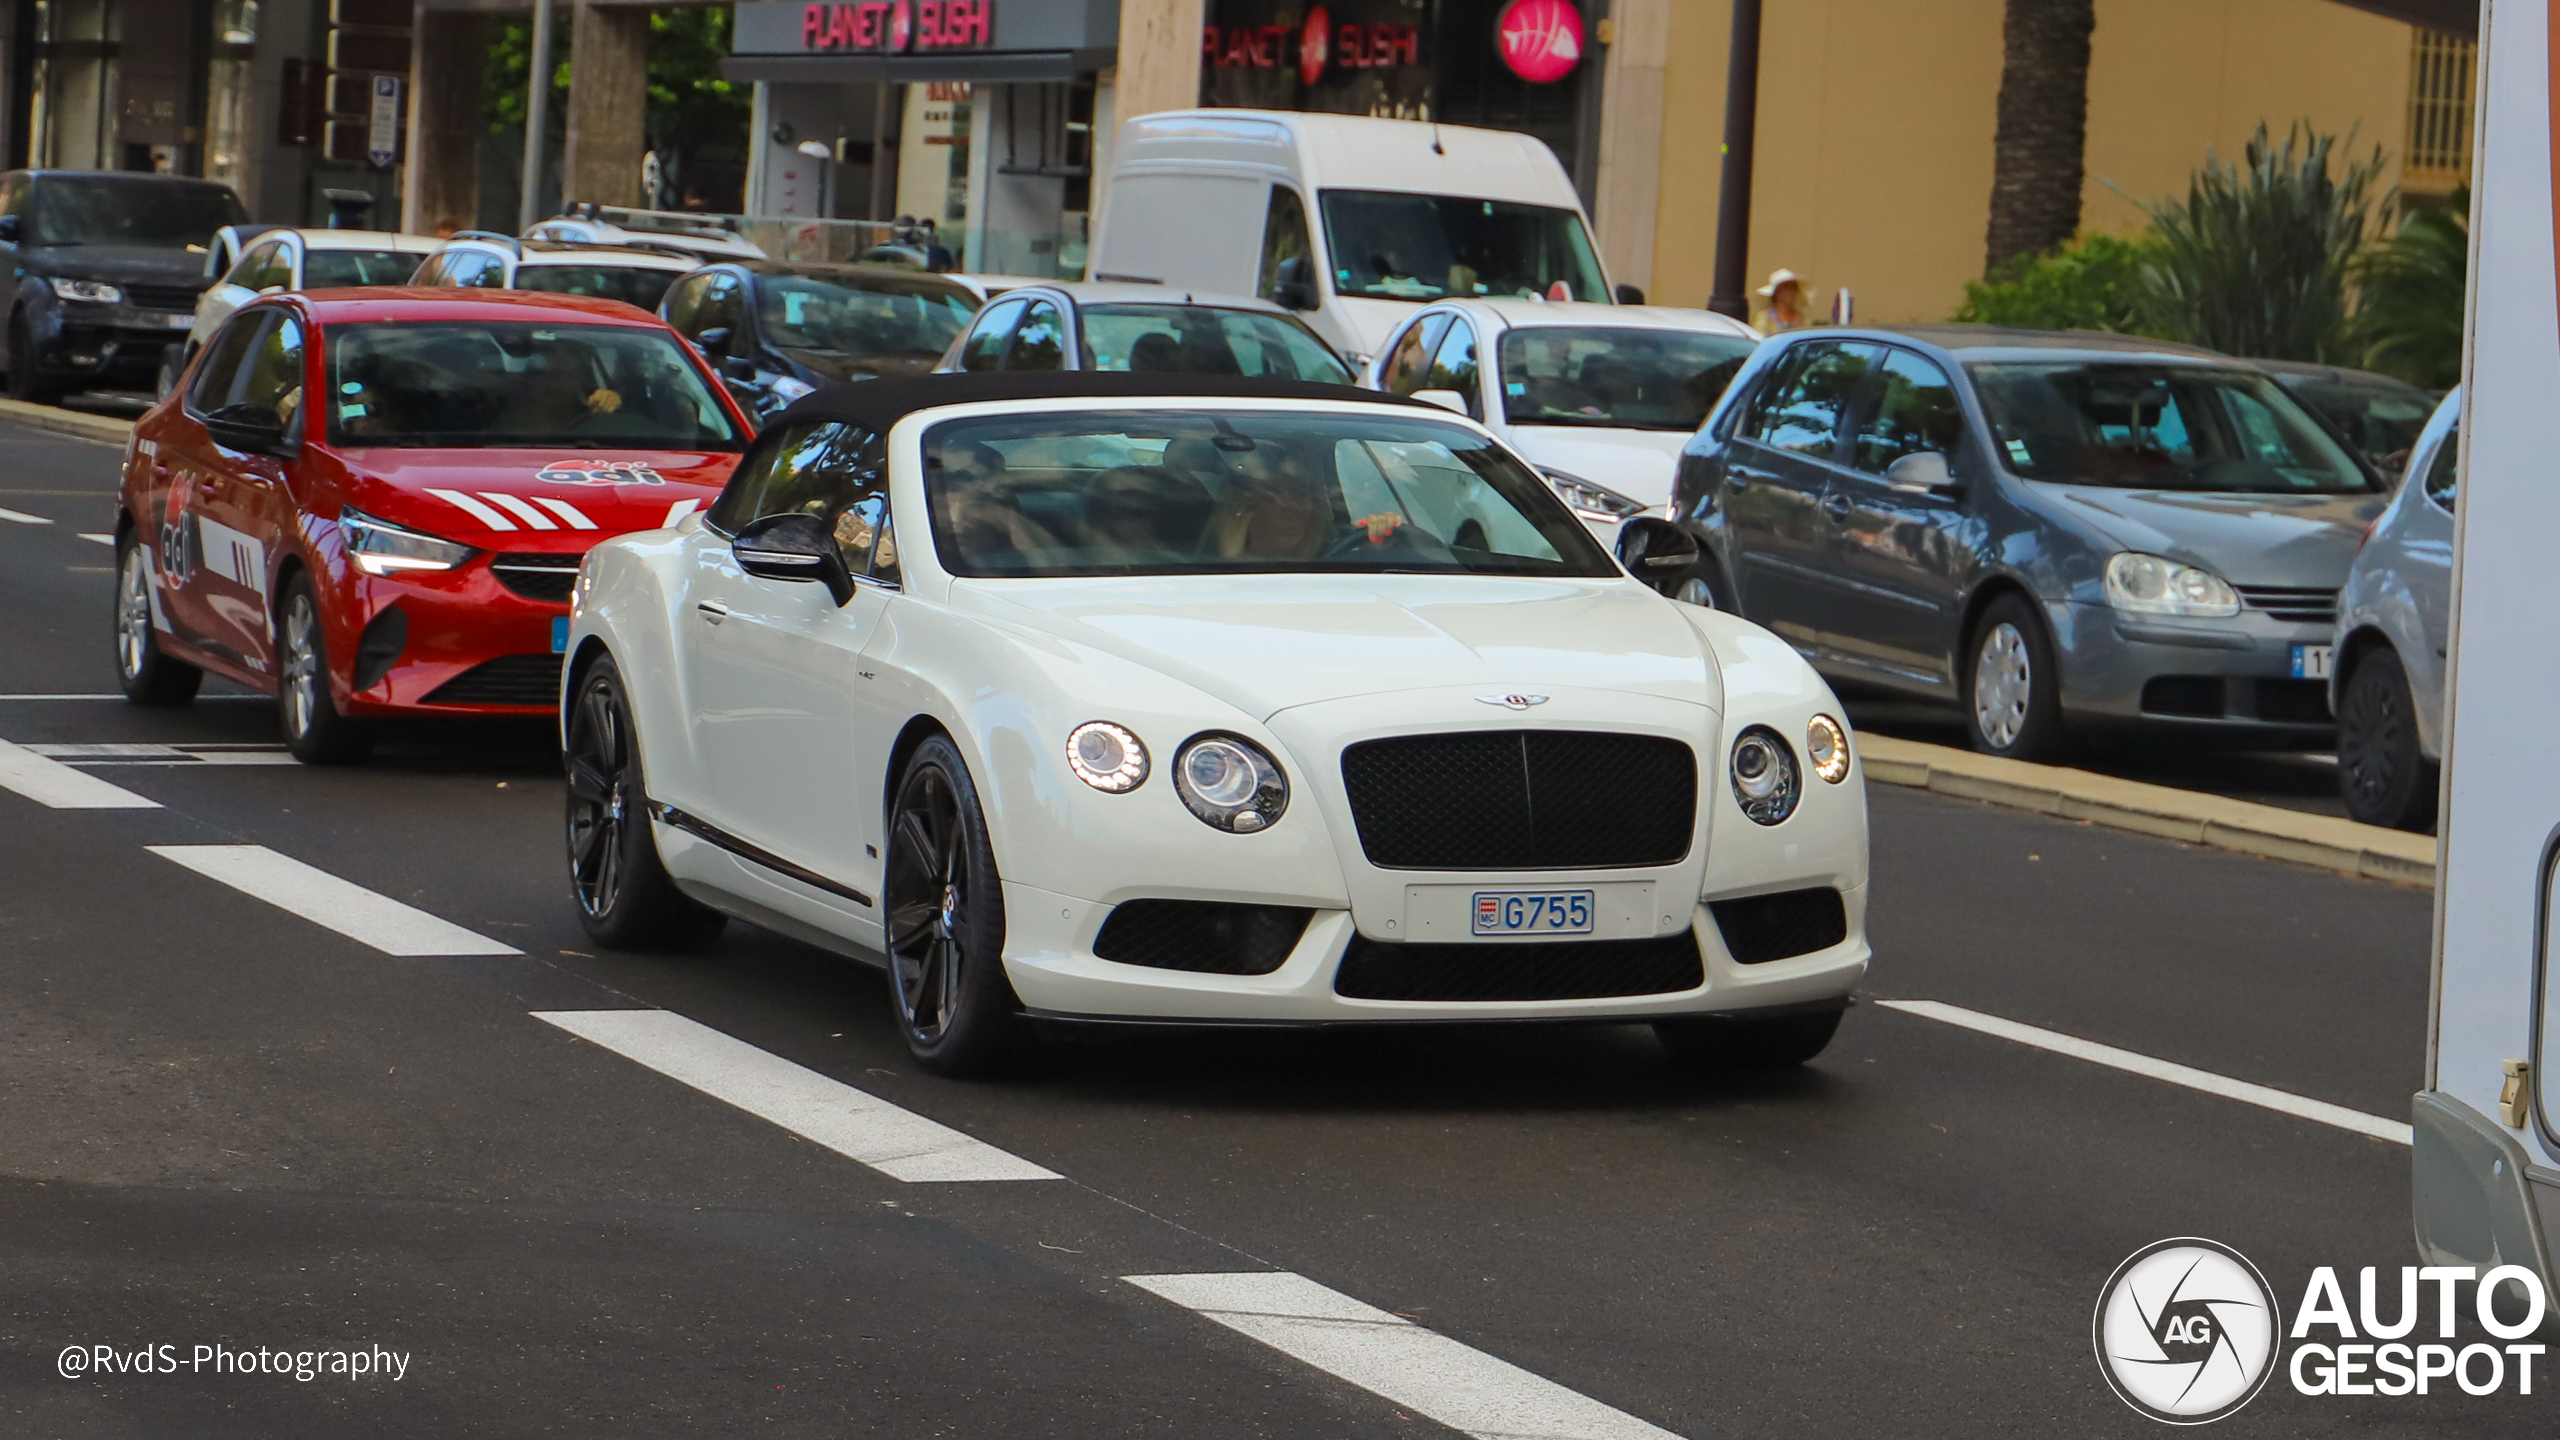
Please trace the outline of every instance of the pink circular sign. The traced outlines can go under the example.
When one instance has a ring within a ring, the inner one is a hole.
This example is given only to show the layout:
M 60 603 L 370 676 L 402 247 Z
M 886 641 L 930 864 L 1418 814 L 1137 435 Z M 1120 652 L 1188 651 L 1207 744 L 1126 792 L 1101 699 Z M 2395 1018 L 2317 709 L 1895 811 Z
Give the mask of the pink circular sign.
M 1325 6 L 1317 5 L 1309 10 L 1303 25 L 1299 58 L 1299 69 L 1303 85 L 1313 86 L 1321 80 L 1329 58 L 1331 29 L 1330 17 Z
M 1572 0 L 1511 0 L 1497 16 L 1496 47 L 1505 67 L 1529 82 L 1538 84 L 1555 83 L 1571 73 L 1581 58 L 1585 42 L 1583 20 Z

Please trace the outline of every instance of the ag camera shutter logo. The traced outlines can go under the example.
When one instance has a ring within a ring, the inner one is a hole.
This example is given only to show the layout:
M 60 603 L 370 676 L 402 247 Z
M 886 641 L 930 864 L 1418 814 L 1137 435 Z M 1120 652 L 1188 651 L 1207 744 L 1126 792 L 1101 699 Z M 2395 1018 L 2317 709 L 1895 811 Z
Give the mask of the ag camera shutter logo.
M 2236 1251 L 2211 1240 L 2184 1236 L 2155 1242 L 2123 1261 L 2102 1289 L 2093 1318 L 2093 1342 L 2100 1369 L 2125 1403 L 2153 1419 L 2180 1425 L 2211 1423 L 2240 1409 L 2256 1396 L 2273 1370 L 2282 1325 L 2272 1292 L 2256 1267 Z

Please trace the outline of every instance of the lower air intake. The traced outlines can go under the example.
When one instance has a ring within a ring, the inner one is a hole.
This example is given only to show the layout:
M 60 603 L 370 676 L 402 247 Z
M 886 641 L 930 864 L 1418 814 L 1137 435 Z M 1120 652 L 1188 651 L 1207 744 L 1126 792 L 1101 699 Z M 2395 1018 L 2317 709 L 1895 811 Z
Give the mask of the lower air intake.
M 1233 975 L 1264 975 L 1278 970 L 1295 947 L 1313 913 L 1309 908 L 1200 901 L 1148 899 L 1122 903 L 1110 911 L 1095 942 L 1095 955 L 1108 961 L 1170 970 Z
M 1845 905 L 1839 892 L 1831 887 L 1819 887 L 1711 902 L 1709 906 L 1730 954 L 1736 962 L 1747 966 L 1812 953 L 1841 943 L 1847 936 Z
M 1670 936 L 1632 940 L 1434 944 L 1378 942 L 1356 935 L 1336 972 L 1335 991 L 1346 998 L 1380 1000 L 1486 1002 L 1563 1000 L 1662 994 L 1693 990 L 1704 983 L 1703 961 L 1693 933 L 1685 929 Z
M 553 707 L 557 705 L 563 656 L 555 654 L 532 654 L 501 657 L 471 668 L 428 693 L 422 703 L 433 705 L 475 706 L 528 706 Z

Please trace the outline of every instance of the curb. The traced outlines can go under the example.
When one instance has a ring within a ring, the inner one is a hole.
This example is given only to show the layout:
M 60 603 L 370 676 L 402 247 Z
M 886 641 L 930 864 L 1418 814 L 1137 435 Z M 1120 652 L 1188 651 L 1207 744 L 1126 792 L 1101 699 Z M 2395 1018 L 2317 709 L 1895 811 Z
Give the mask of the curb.
M 0 398 L 0 421 L 24 427 L 120 447 L 128 444 L 133 428 L 133 422 L 20 401 Z
M 1856 740 L 1861 765 L 1870 781 L 1909 787 L 2182 841 L 2299 863 L 2392 883 L 2432 887 L 2437 879 L 2436 838 L 2261 804 L 2110 777 L 2074 769 L 2006 760 L 1921 742 L 1862 734 Z

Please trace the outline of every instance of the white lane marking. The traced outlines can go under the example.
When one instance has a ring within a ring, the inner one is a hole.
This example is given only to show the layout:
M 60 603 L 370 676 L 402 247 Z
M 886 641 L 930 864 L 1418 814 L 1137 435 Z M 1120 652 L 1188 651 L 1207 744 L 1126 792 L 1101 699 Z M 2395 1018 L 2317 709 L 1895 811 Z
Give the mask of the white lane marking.
M 424 492 L 447 501 L 479 520 L 491 530 L 499 532 L 513 532 L 519 528 L 514 522 L 472 496 L 455 490 L 430 488 Z
M 1057 1173 L 672 1012 L 657 1010 L 532 1011 L 535 1017 L 897 1179 L 910 1182 L 1050 1180 Z
M 560 528 L 556 522 L 518 497 L 502 492 L 478 492 L 481 499 L 504 509 L 521 520 L 532 529 L 538 531 L 554 531 Z
M 676 501 L 671 506 L 661 528 L 672 528 L 696 510 L 702 504 L 697 498 Z
M 541 496 L 536 496 L 533 501 L 558 516 L 574 530 L 595 530 L 600 527 L 569 501 Z
M 1879 1005 L 2031 1046 L 2399 1144 L 2413 1144 L 2411 1124 L 2325 1102 L 1941 1002 L 1885 999 Z
M 515 955 L 523 952 L 260 845 L 149 845 L 148 851 L 393 956 Z
M 23 747 L 32 753 L 76 765 L 243 765 L 266 766 L 298 764 L 280 745 L 223 746 L 187 746 L 139 742 L 108 742 L 100 743 L 33 743 Z
M 21 512 L 12 509 L 0 508 L 0 520 L 31 525 L 49 525 L 54 523 L 51 519 Z
M 129 698 L 119 693 L 0 693 L 0 703 L 28 701 L 99 701 L 126 702 Z M 268 695 L 218 693 L 197 695 L 196 703 L 211 701 L 258 701 L 273 703 L 274 697 Z
M 0 740 L 0 786 L 53 809 L 130 809 L 161 808 L 158 803 L 18 745 Z
M 1678 1440 L 1672 1433 L 1455 1340 L 1288 1271 L 1126 1276 L 1128 1282 L 1448 1427 L 1488 1440 Z
M 77 537 L 84 540 L 111 546 L 116 542 L 111 534 L 88 532 L 79 532 Z

